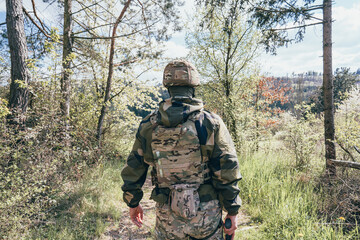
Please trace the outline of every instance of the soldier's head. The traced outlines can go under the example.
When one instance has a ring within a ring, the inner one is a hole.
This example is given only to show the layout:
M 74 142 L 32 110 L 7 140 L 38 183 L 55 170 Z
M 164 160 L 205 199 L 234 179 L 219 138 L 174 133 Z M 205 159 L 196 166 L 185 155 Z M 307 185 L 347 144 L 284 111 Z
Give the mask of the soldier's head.
M 195 91 L 195 87 L 199 86 L 200 82 L 199 75 L 195 67 L 190 63 L 185 60 L 175 60 L 166 65 L 164 70 L 163 79 L 163 84 L 168 90 L 170 95 L 173 96 L 178 95 L 183 96 L 187 96 L 191 95 L 194 96 Z

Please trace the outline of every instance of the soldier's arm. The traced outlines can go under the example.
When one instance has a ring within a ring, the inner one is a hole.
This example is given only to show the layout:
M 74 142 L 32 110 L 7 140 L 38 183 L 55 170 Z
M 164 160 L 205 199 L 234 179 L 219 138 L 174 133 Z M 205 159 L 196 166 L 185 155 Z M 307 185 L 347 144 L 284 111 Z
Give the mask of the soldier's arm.
M 122 178 L 124 183 L 122 187 L 123 193 L 123 198 L 125 202 L 129 207 L 133 208 L 138 206 L 141 199 L 142 199 L 143 195 L 142 187 L 145 181 L 148 168 L 148 164 L 144 163 L 144 151 L 142 142 L 142 138 L 140 134 L 141 124 L 136 135 L 136 139 L 131 152 L 127 159 L 127 162 L 121 173 Z
M 214 187 L 218 193 L 220 202 L 224 210 L 228 212 L 229 215 L 236 215 L 238 212 L 241 205 L 241 200 L 239 197 L 239 189 L 237 184 L 241 177 L 236 151 L 233 142 L 229 133 L 223 121 L 218 117 L 217 120 L 218 124 L 216 124 L 214 131 L 214 148 L 212 154 L 210 158 L 209 166 L 212 171 L 212 183 Z

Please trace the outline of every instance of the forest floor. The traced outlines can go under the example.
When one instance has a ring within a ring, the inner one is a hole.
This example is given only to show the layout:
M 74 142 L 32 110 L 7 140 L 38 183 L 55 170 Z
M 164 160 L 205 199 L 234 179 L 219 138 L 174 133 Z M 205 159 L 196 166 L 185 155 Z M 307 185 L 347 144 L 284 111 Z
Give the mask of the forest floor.
M 358 189 L 359 178 L 357 172 L 351 171 L 346 173 L 347 178 L 353 177 L 352 181 L 336 181 L 330 192 L 319 184 L 321 171 L 317 171 L 315 167 L 311 168 L 313 172 L 307 172 L 295 171 L 284 156 L 259 154 L 248 159 L 241 159 L 241 168 L 244 178 L 239 184 L 243 205 L 238 216 L 238 227 L 234 240 L 281 239 L 301 240 L 306 239 L 334 239 L 345 240 L 360 239 L 359 230 L 357 222 L 359 191 L 354 192 L 350 189 Z M 126 240 L 145 240 L 155 239 L 154 232 L 156 215 L 155 210 L 155 202 L 150 199 L 152 187 L 148 178 L 143 186 L 144 196 L 141 202 L 144 212 L 144 222 L 142 228 L 136 227 L 129 218 L 129 209 L 122 199 L 122 187 L 121 170 L 124 164 L 120 161 L 104 163 L 88 171 L 80 182 L 69 184 L 69 188 L 58 202 L 59 206 L 49 219 L 49 224 L 43 224 L 32 230 L 29 239 L 57 239 L 78 240 L 82 239 L 105 240 L 117 239 Z M 322 216 L 329 212 L 334 213 L 338 211 L 330 220 Z M 21 239 L 16 237 L 7 239 Z M 351 228 L 347 226 L 355 226 Z
M 122 207 L 122 211 L 121 218 L 119 222 L 113 223 L 109 226 L 104 233 L 100 238 L 102 240 L 111 240 L 115 239 L 130 240 L 139 240 L 154 239 L 154 230 L 156 218 L 155 207 L 155 202 L 152 200 L 150 200 L 150 196 L 152 188 L 150 178 L 148 178 L 145 183 L 143 188 L 144 190 L 144 196 L 141 202 L 141 205 L 144 211 L 144 220 L 143 225 L 140 229 L 132 223 L 129 216 L 128 207 Z M 238 228 L 236 232 L 237 237 L 241 232 L 258 228 L 258 226 L 253 224 L 251 217 L 244 211 L 246 210 L 241 210 L 238 216 Z M 225 216 L 226 212 L 223 212 L 223 216 Z

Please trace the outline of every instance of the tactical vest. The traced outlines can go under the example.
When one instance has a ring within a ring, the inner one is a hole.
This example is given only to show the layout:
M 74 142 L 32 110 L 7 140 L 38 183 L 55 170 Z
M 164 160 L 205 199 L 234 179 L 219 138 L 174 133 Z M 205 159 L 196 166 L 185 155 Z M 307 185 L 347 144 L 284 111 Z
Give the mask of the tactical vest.
M 203 112 L 195 112 L 188 117 L 187 121 L 174 127 L 165 127 L 160 125 L 156 125 L 152 133 L 152 140 L 151 145 L 153 153 L 156 172 L 157 183 L 160 188 L 167 187 L 171 189 L 180 184 L 187 184 L 199 186 L 209 179 L 210 179 L 207 163 L 208 158 L 202 156 L 198 134 L 196 129 L 195 122 Z

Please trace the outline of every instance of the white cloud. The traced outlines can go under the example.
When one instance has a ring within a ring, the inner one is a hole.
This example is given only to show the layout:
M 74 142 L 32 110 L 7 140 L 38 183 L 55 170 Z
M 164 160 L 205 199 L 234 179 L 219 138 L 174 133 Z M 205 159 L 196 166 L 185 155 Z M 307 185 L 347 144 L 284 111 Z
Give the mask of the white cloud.
M 338 1 L 336 5 L 333 8 L 333 19 L 335 20 L 333 24 L 333 68 L 334 70 L 339 67 L 350 67 L 353 72 L 360 67 L 360 45 L 359 41 L 360 37 L 360 3 L 354 3 L 350 5 L 349 2 L 344 2 Z M 304 72 L 309 70 L 322 71 L 322 26 L 318 26 L 315 28 L 308 28 L 303 42 L 291 45 L 289 48 L 284 48 L 278 49 L 278 56 L 270 56 L 264 55 L 261 59 L 263 66 L 264 72 L 269 72 L 273 75 L 286 75 L 286 73 L 292 74 L 292 72 L 299 73 Z M 347 6 L 341 6 L 343 2 Z
M 189 48 L 188 50 L 185 46 L 174 41 L 169 41 L 165 43 L 165 48 L 164 57 L 169 58 L 185 58 L 189 52 Z
M 160 83 L 162 80 L 162 72 L 166 65 L 171 59 L 180 58 L 185 58 L 187 55 L 189 51 L 185 46 L 174 41 L 169 41 L 164 43 L 164 60 L 160 60 L 157 64 L 157 67 L 143 74 L 140 78 L 141 81 L 150 81 L 154 84 Z M 139 69 L 138 72 L 142 72 Z M 178 38 L 181 39 L 181 36 Z

